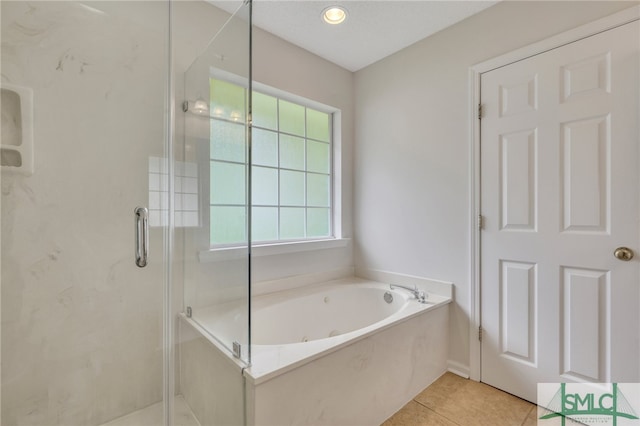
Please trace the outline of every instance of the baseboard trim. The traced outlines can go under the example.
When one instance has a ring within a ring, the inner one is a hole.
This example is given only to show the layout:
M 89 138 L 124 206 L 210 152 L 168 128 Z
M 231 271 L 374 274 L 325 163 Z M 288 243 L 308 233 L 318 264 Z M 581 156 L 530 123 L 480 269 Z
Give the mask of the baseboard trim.
M 447 360 L 447 371 L 467 379 L 471 378 L 470 377 L 470 370 L 469 366 L 460 363 L 452 360 Z

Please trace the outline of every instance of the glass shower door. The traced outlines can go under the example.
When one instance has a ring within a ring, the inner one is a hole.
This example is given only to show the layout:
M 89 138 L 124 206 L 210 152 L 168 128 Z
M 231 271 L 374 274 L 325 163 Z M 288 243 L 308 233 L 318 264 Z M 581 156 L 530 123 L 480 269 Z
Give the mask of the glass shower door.
M 169 2 L 2 2 L 1 7 L 2 118 L 1 233 L 1 423 L 5 425 L 100 425 L 126 415 L 139 416 L 136 424 L 169 424 L 168 404 L 163 404 L 163 395 L 173 395 L 171 374 L 170 337 L 166 319 L 170 284 L 170 198 L 172 166 L 169 147 Z M 135 207 L 148 208 L 148 230 L 142 221 L 134 228 Z M 144 241 L 148 240 L 148 256 L 145 260 Z M 136 252 L 141 266 L 135 263 Z

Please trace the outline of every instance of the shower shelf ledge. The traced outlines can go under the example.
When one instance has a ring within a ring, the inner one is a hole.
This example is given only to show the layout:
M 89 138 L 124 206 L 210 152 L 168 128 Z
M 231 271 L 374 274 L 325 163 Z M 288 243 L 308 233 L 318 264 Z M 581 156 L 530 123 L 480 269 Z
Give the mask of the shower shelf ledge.
M 34 171 L 33 128 L 33 89 L 18 86 L 3 82 L 0 86 L 2 108 L 1 117 L 0 157 L 2 170 L 32 175 Z

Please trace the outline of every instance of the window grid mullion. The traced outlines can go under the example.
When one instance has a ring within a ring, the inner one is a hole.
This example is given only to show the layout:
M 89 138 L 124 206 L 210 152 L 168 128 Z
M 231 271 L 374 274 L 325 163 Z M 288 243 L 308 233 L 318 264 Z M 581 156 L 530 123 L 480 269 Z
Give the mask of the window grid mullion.
M 258 126 L 256 125 L 257 126 L 252 126 L 252 128 L 265 131 L 278 133 L 282 134 L 286 136 L 290 136 L 300 138 L 302 137 L 300 135 L 287 132 L 281 131 L 278 129 L 269 128 L 265 127 Z M 306 138 L 312 141 L 329 145 L 332 143 L 329 141 L 325 141 L 313 138 L 308 137 Z M 327 119 L 331 119 L 331 114 L 327 114 L 329 118 Z M 234 123 L 238 123 L 236 122 L 231 122 Z
M 245 204 L 241 204 L 225 203 L 211 203 L 210 206 L 213 207 L 245 207 Z
M 335 179 L 333 178 L 335 170 L 334 169 L 333 153 L 334 149 L 333 142 L 334 138 L 333 131 L 334 118 L 332 113 L 327 115 L 329 135 L 329 213 L 329 235 L 334 235 L 334 207 L 333 209 L 334 201 L 334 183 Z
M 246 165 L 246 162 L 239 162 L 231 160 L 212 159 L 210 159 L 210 163 L 213 162 L 219 163 L 232 164 L 244 166 Z
M 280 192 L 281 184 L 281 167 L 280 154 L 281 150 L 280 145 L 280 139 L 281 135 L 280 128 L 280 99 L 276 97 L 276 121 L 277 143 L 277 161 L 278 169 L 277 176 L 278 174 L 277 185 L 278 202 L 277 211 L 277 236 L 278 240 L 282 240 L 281 223 L 281 190 Z
M 307 155 L 307 137 L 308 133 L 307 128 L 307 109 L 308 108 L 304 107 L 304 145 L 303 149 L 304 167 L 304 209 L 303 213 L 304 219 L 303 221 L 304 225 L 304 239 L 308 238 L 308 234 L 307 229 L 308 229 L 307 218 L 308 196 L 308 177 L 307 170 L 308 172 Z

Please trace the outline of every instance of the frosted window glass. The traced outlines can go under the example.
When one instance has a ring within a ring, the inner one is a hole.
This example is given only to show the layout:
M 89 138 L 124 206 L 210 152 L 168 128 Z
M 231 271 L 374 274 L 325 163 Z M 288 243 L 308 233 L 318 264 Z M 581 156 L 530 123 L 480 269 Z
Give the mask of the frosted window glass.
M 160 191 L 160 183 L 161 175 L 157 173 L 152 173 L 150 171 L 148 175 L 149 179 L 149 191 Z
M 330 173 L 330 154 L 329 149 L 330 145 L 328 143 L 324 143 L 312 141 L 307 141 L 307 170 L 312 172 L 325 173 Z
M 299 172 L 280 170 L 280 205 L 299 206 L 304 206 L 305 200 L 305 173 Z
M 277 167 L 278 165 L 278 136 L 276 132 L 269 131 L 253 128 L 252 135 L 252 158 L 253 164 Z
M 253 125 L 270 129 L 277 130 L 278 121 L 277 118 L 277 99 L 274 97 L 255 92 L 253 92 L 252 105 L 252 117 Z
M 222 244 L 241 243 L 246 241 L 246 207 L 212 206 L 210 217 L 210 241 L 215 244 Z
M 248 224 L 251 228 L 253 241 L 262 242 L 330 237 L 332 222 L 332 168 L 331 164 L 332 114 L 323 112 L 259 92 L 252 92 L 252 143 L 251 147 L 252 199 L 248 201 L 247 163 L 248 159 L 246 126 L 248 93 L 244 87 L 220 80 L 210 79 L 210 184 L 211 244 L 240 244 L 246 242 Z M 182 195 L 176 198 L 176 203 L 182 203 L 182 223 L 186 223 L 184 213 L 195 214 L 194 226 L 198 225 L 197 174 L 187 179 L 178 178 L 175 183 L 176 188 L 182 188 Z M 163 189 L 163 185 L 155 176 L 149 180 L 150 187 Z M 247 223 L 246 203 L 252 203 L 252 224 Z M 156 204 L 163 205 L 164 201 L 159 196 Z M 191 206 L 195 209 L 187 212 L 186 208 Z M 186 190 L 194 186 L 195 191 Z
M 300 239 L 305 237 L 305 208 L 280 208 L 280 239 Z
M 211 183 L 210 198 L 212 204 L 245 204 L 245 166 L 241 164 L 224 163 L 212 161 L 210 169 L 210 179 Z
M 183 177 L 183 187 L 182 191 L 185 193 L 193 193 L 197 194 L 198 192 L 198 179 L 196 178 L 185 177 L 184 179 Z
M 328 175 L 308 174 L 307 177 L 307 204 L 310 206 L 325 207 L 329 207 L 330 181 Z
M 278 170 L 269 168 L 259 167 L 252 167 L 252 205 L 278 205 Z
M 305 135 L 309 138 L 316 139 L 322 141 L 329 142 L 329 114 L 318 111 L 311 109 L 307 109 L 306 114 L 307 130 L 306 128 L 307 134 Z
M 280 167 L 300 170 L 304 170 L 305 164 L 305 148 L 304 139 L 296 137 L 280 134 Z
M 252 210 L 252 241 L 273 241 L 278 239 L 278 207 L 254 207 Z
M 245 90 L 243 87 L 230 83 L 212 78 L 210 81 L 210 116 L 217 118 L 222 118 L 233 121 L 244 122 L 245 116 Z
M 231 123 L 212 119 L 210 122 L 210 139 L 211 143 L 210 150 L 210 158 L 215 159 L 240 162 L 245 162 L 245 128 L 243 124 Z
M 327 208 L 311 208 L 307 210 L 307 237 L 326 237 L 330 236 L 330 210 Z
M 289 102 L 283 100 L 279 100 L 279 130 L 282 132 L 303 136 L 305 135 L 305 107 Z

